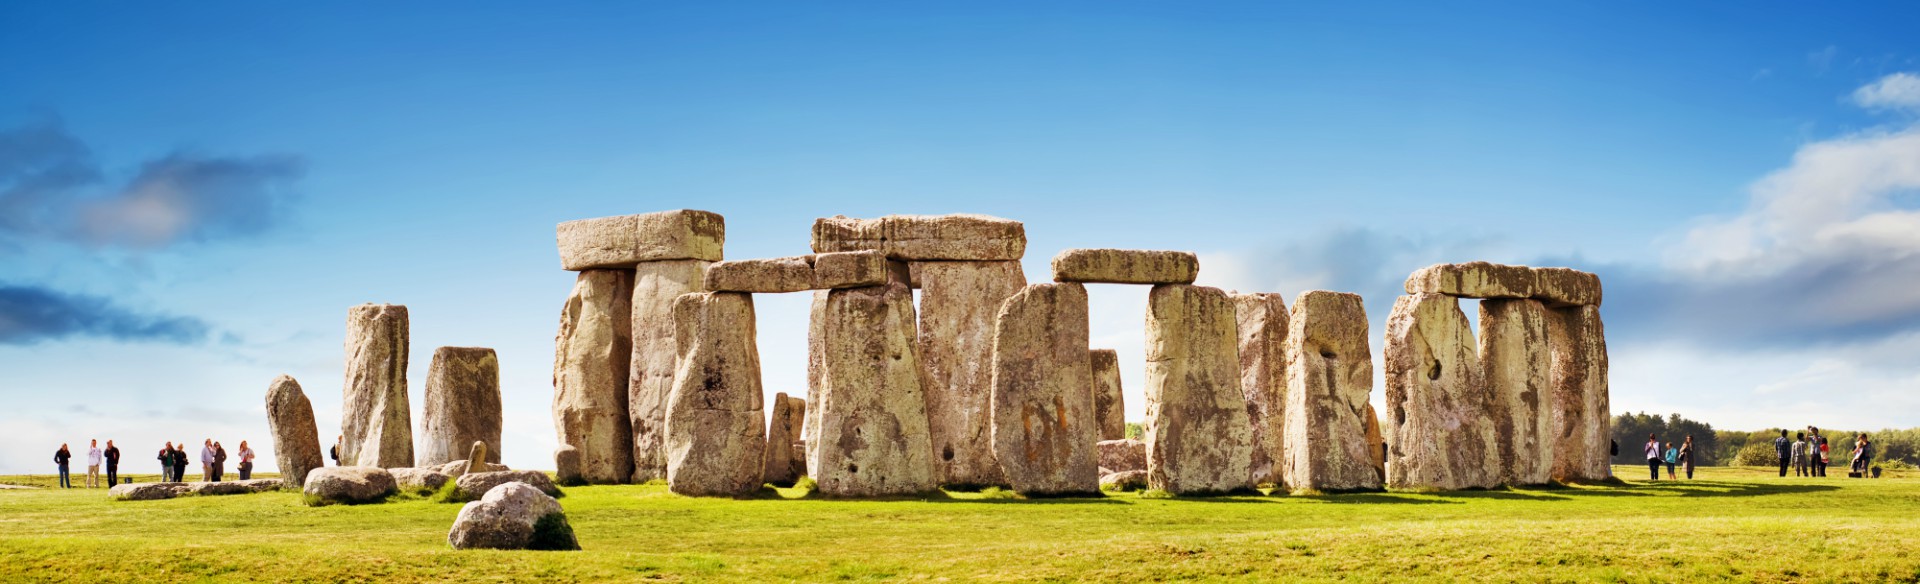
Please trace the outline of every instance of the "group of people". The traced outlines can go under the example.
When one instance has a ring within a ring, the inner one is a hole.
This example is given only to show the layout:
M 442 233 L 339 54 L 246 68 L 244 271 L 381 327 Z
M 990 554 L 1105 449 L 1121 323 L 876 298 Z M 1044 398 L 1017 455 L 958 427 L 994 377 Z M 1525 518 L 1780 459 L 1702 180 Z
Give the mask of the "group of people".
M 86 485 L 89 489 L 101 487 L 98 481 L 101 468 L 104 462 L 106 476 L 105 486 L 109 487 L 119 482 L 117 473 L 121 454 L 111 439 L 104 450 L 98 447 L 98 440 L 93 440 L 88 454 L 88 476 Z M 169 441 L 157 454 L 156 460 L 161 464 L 161 482 L 180 482 L 184 480 L 189 458 L 182 441 L 179 445 Z M 207 439 L 200 454 L 203 481 L 216 482 L 223 480 L 229 456 L 221 443 Z M 62 444 L 53 457 L 59 472 L 60 488 L 72 488 L 69 472 L 72 455 L 67 444 Z M 242 440 L 237 451 L 239 480 L 250 480 L 256 453 Z
M 1790 441 L 1787 430 L 1781 430 L 1780 436 L 1773 441 L 1779 462 L 1779 476 L 1786 477 L 1790 466 L 1797 477 L 1824 477 L 1831 460 L 1832 450 L 1827 438 L 1815 427 L 1811 427 L 1797 434 Z M 1873 445 L 1867 434 L 1861 432 L 1855 436 L 1850 462 L 1850 476 L 1858 478 L 1868 476 L 1872 465 Z
M 1650 470 L 1650 480 L 1659 480 L 1659 469 L 1663 463 L 1666 467 L 1669 480 L 1677 480 L 1676 466 L 1683 467 L 1689 481 L 1694 477 L 1695 461 L 1692 436 L 1687 436 L 1679 447 L 1675 447 L 1671 442 L 1661 443 L 1655 434 L 1649 433 L 1649 439 L 1644 448 Z

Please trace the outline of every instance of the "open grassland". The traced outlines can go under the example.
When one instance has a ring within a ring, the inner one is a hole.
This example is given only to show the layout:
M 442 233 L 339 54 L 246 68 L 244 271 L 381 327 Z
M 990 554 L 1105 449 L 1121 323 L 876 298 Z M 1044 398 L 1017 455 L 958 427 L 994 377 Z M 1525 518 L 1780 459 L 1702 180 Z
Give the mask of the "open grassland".
M 186 498 L 145 502 L 109 502 L 103 490 L 0 490 L 0 582 L 499 582 L 944 580 L 949 581 L 1605 581 L 1920 582 L 1920 478 L 1898 476 L 1876 480 L 1778 478 L 1765 469 L 1707 468 L 1693 481 L 1429 494 L 1368 494 L 1169 499 L 1123 494 L 1087 499 L 1018 500 L 961 492 L 937 499 L 882 501 L 692 499 L 671 495 L 661 485 L 576 487 L 562 501 L 585 552 L 453 552 L 444 537 L 459 506 L 414 499 L 372 506 L 304 507 L 295 493 Z M 51 484 L 43 477 L 0 477 L 0 483 Z M 1639 479 L 1645 468 L 1617 467 L 1618 474 Z

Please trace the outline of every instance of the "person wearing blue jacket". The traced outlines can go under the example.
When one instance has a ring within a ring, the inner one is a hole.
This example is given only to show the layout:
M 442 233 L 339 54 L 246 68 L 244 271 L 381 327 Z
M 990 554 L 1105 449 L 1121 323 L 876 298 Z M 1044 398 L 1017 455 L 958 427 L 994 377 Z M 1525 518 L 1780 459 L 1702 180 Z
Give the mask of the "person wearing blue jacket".
M 1664 460 L 1668 473 L 1669 480 L 1677 480 L 1675 468 L 1679 458 L 1679 452 L 1670 442 L 1667 443 L 1664 455 Z

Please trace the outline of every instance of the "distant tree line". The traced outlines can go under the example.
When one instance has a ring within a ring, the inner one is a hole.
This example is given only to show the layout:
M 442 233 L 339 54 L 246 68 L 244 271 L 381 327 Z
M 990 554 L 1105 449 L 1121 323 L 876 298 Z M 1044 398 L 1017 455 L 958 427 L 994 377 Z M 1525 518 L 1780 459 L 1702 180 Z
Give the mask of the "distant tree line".
M 1696 464 L 1704 466 L 1769 466 L 1777 463 L 1773 440 L 1780 435 L 1780 428 L 1752 431 L 1715 430 L 1710 424 L 1687 419 L 1676 413 L 1664 417 L 1643 413 L 1621 413 L 1612 421 L 1612 437 L 1619 445 L 1619 453 L 1613 457 L 1613 464 L 1632 465 L 1645 463 L 1643 446 L 1649 433 L 1656 434 L 1664 445 L 1670 441 L 1676 449 L 1688 435 L 1693 437 L 1697 456 Z M 1897 430 L 1866 431 L 1873 444 L 1875 461 L 1888 466 L 1920 466 L 1920 428 Z M 1845 465 L 1853 448 L 1853 438 L 1862 431 L 1821 427 L 1820 432 L 1829 439 L 1829 456 L 1834 464 Z M 1789 439 L 1796 439 L 1805 427 L 1787 429 Z

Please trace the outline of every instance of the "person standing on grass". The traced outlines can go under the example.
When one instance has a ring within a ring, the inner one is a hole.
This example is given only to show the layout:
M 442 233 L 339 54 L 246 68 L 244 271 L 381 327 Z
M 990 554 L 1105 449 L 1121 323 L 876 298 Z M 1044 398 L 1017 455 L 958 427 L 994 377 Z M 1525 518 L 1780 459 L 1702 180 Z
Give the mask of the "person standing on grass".
M 239 476 L 239 480 L 245 481 L 250 480 L 253 467 L 253 461 L 255 454 L 249 447 L 247 441 L 243 440 L 240 444 L 238 454 L 240 461 L 238 466 Z
M 1826 477 L 1828 468 L 1830 464 L 1830 447 L 1829 440 L 1825 435 L 1820 435 L 1818 453 L 1817 459 L 1818 463 L 1818 476 L 1822 477 Z
M 1660 480 L 1660 437 L 1648 433 L 1646 450 L 1647 452 L 1647 474 L 1653 475 L 1646 480 L 1655 481 Z
M 71 488 L 69 473 L 69 466 L 71 455 L 67 444 L 63 443 L 54 455 L 54 461 L 58 468 L 59 482 L 61 488 Z
M 213 482 L 213 470 L 214 458 L 213 443 L 210 438 L 204 441 L 203 445 L 203 449 L 200 454 L 200 458 L 203 468 L 203 481 L 209 482 Z
M 1619 454 L 1618 440 L 1610 439 L 1609 460 L 1607 466 L 1607 475 L 1609 479 L 1613 477 L 1611 470 L 1612 464 Z
M 216 441 L 213 445 L 214 449 L 214 461 L 212 466 L 213 474 L 213 481 L 218 482 L 222 481 L 224 477 L 224 464 L 228 458 L 227 454 L 222 444 Z
M 1692 437 L 1688 434 L 1685 438 L 1679 452 L 1679 457 L 1684 469 L 1685 473 L 1689 480 L 1693 479 L 1694 472 L 1693 445 Z
M 112 440 L 107 440 L 107 447 L 104 452 L 105 456 L 107 482 L 110 487 L 118 483 L 117 468 L 120 461 L 121 453 Z
M 1787 430 L 1782 429 L 1779 436 L 1774 441 L 1778 464 L 1779 477 L 1786 477 L 1788 467 L 1791 461 L 1791 443 L 1787 436 Z
M 101 450 L 98 446 L 98 440 L 94 439 L 90 441 L 90 448 L 88 454 L 88 465 L 87 488 L 98 488 L 99 481 L 100 467 L 103 461 L 103 455 Z
M 1669 480 L 1677 480 L 1675 469 L 1678 459 L 1678 450 L 1668 441 L 1665 448 L 1664 460 L 1668 473 Z
M 1856 446 L 1853 452 L 1852 464 L 1853 472 L 1858 473 L 1860 478 L 1866 478 L 1872 459 L 1871 443 L 1865 433 L 1859 433 L 1856 442 Z
M 171 482 L 184 482 L 184 474 L 188 465 L 189 457 L 184 448 L 184 441 L 175 445 L 172 455 L 173 463 L 173 477 Z
M 1795 477 L 1801 477 L 1810 476 L 1808 466 L 1808 445 L 1805 432 L 1796 434 L 1796 441 L 1792 444 L 1791 457 Z
M 162 472 L 158 482 L 172 482 L 173 473 L 172 470 L 173 464 L 172 459 L 173 443 L 169 441 L 157 454 L 157 459 L 160 463 Z

